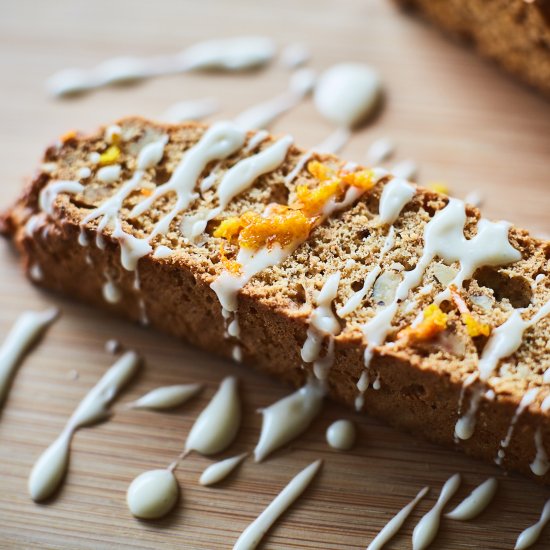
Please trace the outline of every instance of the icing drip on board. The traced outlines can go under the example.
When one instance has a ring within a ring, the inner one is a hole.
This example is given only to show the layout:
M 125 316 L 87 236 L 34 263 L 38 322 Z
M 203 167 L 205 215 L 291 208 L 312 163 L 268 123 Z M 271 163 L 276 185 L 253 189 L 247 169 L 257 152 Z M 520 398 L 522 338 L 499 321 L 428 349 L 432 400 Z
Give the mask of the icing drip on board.
M 510 422 L 505 438 L 500 443 L 500 447 L 494 462 L 498 465 L 501 465 L 505 456 L 505 450 L 509 445 L 517 422 L 523 413 L 535 400 L 541 388 L 532 388 L 525 393 L 520 402 Z
M 493 499 L 498 486 L 496 478 L 490 478 L 473 490 L 471 494 L 467 497 L 449 513 L 445 514 L 445 517 L 456 520 L 465 521 L 473 519 L 483 512 Z
M 461 481 L 460 474 L 456 474 L 447 480 L 442 489 L 439 497 L 435 505 L 428 513 L 424 515 L 415 527 L 412 538 L 412 542 L 413 550 L 423 550 L 429 546 L 436 537 L 439 527 L 441 514 L 445 506 L 459 488 Z
M 60 436 L 45 450 L 35 463 L 28 480 L 28 488 L 31 498 L 35 501 L 42 501 L 51 496 L 60 486 L 68 466 L 71 440 L 77 430 L 82 427 L 98 423 L 106 419 L 109 415 L 109 407 L 116 396 L 135 374 L 138 369 L 140 361 L 139 356 L 134 352 L 126 352 L 103 376 L 99 381 L 87 394 L 72 414 Z
M 536 429 L 534 441 L 535 441 L 536 454 L 534 459 L 530 466 L 531 471 L 538 476 L 544 476 L 550 467 L 550 463 L 549 458 L 544 446 L 543 439 L 542 430 L 540 426 Z
M 398 532 L 407 518 L 411 513 L 422 498 L 426 495 L 429 490 L 429 487 L 425 487 L 419 491 L 415 498 L 404 507 L 390 520 L 368 546 L 366 550 L 382 550 L 385 544 L 391 540 Z
M 59 315 L 59 310 L 56 308 L 51 308 L 40 312 L 30 311 L 26 311 L 19 315 L 15 323 L 6 337 L 0 349 L 0 409 L 6 398 L 17 367 L 31 347 L 49 327 Z
M 204 470 L 200 477 L 199 482 L 201 485 L 208 486 L 216 484 L 225 479 L 248 455 L 248 453 L 242 453 L 242 454 L 222 460 L 211 465 Z
M 523 550 L 533 545 L 538 539 L 542 531 L 550 519 L 550 499 L 544 505 L 542 513 L 538 522 L 524 530 L 518 537 L 515 545 L 514 550 Z
M 550 301 L 547 301 L 531 319 L 525 321 L 518 310 L 514 310 L 503 324 L 494 329 L 482 352 L 478 365 L 479 380 L 483 383 L 487 383 L 490 378 L 494 373 L 500 361 L 516 352 L 522 344 L 524 332 L 550 313 Z M 470 402 L 469 409 L 464 415 L 460 416 L 460 401 L 459 405 L 459 418 L 455 427 L 455 436 L 461 439 L 469 439 L 473 434 L 475 429 L 477 412 L 483 395 L 482 389 L 474 387 Z M 465 381 L 463 391 L 476 380 L 475 373 Z
M 307 331 L 307 336 L 302 348 L 301 353 L 302 360 L 307 363 L 313 363 L 313 371 L 318 380 L 326 380 L 329 371 L 334 359 L 334 337 L 340 333 L 341 329 L 340 323 L 332 311 L 332 304 L 337 295 L 341 274 L 339 271 L 329 276 L 315 299 L 316 306 L 309 318 L 309 327 Z M 323 341 L 325 337 L 328 337 L 328 348 L 326 354 L 323 358 L 319 359 Z
M 202 384 L 195 383 L 191 384 L 183 384 L 160 387 L 152 390 L 128 405 L 131 409 L 164 410 L 180 406 L 198 394 L 203 388 Z
M 276 521 L 307 488 L 319 470 L 322 464 L 322 460 L 317 460 L 311 464 L 295 476 L 279 494 L 257 518 L 243 532 L 233 547 L 233 550 L 254 550 L 267 532 Z
M 354 446 L 356 438 L 356 429 L 354 423 L 348 420 L 339 420 L 332 423 L 327 430 L 326 435 L 326 439 L 329 445 L 334 448 L 340 450 L 349 450 Z
M 324 390 L 316 380 L 312 379 L 304 386 L 292 394 L 278 401 L 266 408 L 260 410 L 262 417 L 262 426 L 259 440 L 254 450 L 255 462 L 261 462 L 270 454 L 295 438 L 305 431 L 320 411 L 324 395 Z
M 179 486 L 173 472 L 167 469 L 159 469 L 144 472 L 135 478 L 130 485 L 127 491 L 126 501 L 129 509 L 133 516 L 142 519 L 157 519 L 164 516 L 173 509 L 177 502 L 179 494 Z
M 244 36 L 200 42 L 173 56 L 144 58 L 132 57 L 122 57 L 110 59 L 91 69 L 66 69 L 51 76 L 46 83 L 47 90 L 52 96 L 61 97 L 81 93 L 109 85 L 126 83 L 162 75 L 205 70 L 240 71 L 247 70 L 267 64 L 274 56 L 276 49 L 274 43 L 266 37 Z

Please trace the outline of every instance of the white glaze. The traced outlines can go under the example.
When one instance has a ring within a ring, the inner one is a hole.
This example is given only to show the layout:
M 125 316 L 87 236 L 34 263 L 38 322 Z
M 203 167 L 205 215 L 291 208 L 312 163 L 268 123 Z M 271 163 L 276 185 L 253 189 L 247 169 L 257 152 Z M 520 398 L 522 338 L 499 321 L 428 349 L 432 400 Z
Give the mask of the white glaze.
M 283 49 L 280 55 L 281 62 L 284 67 L 291 70 L 298 68 L 307 63 L 311 57 L 311 53 L 308 47 L 302 43 L 291 43 Z
M 192 384 L 185 384 L 160 387 L 150 391 L 135 401 L 129 404 L 130 408 L 137 409 L 164 410 L 180 406 L 199 393 L 203 388 L 202 384 L 194 383 Z
M 333 359 L 334 336 L 338 335 L 341 330 L 340 323 L 332 311 L 332 303 L 337 295 L 341 273 L 338 271 L 328 277 L 315 300 L 316 307 L 309 316 L 309 326 L 307 332 L 307 336 L 302 348 L 301 353 L 302 360 L 309 363 L 313 363 L 313 371 L 316 377 L 320 380 L 325 380 L 332 365 Z M 327 353 L 322 359 L 318 359 L 325 336 L 329 338 L 329 345 Z
M 99 169 L 96 174 L 96 178 L 103 183 L 114 183 L 119 179 L 122 169 L 121 165 L 115 164 L 113 165 L 105 166 Z
M 540 476 L 545 475 L 550 467 L 550 463 L 549 458 L 544 446 L 543 441 L 542 430 L 539 426 L 536 431 L 534 440 L 536 449 L 536 453 L 535 457 L 533 461 L 530 465 L 531 471 L 536 475 Z
M 515 545 L 514 550 L 523 550 L 533 545 L 538 539 L 543 529 L 550 519 L 550 499 L 544 505 L 542 513 L 538 522 L 524 530 L 518 537 Z
M 57 439 L 43 452 L 34 465 L 28 480 L 28 488 L 31 498 L 35 501 L 41 501 L 51 496 L 58 488 L 65 474 L 69 460 L 70 443 L 74 434 L 78 428 L 94 424 L 103 420 L 109 415 L 109 406 L 118 393 L 137 371 L 139 364 L 139 356 L 134 352 L 126 352 L 103 376 L 82 400 L 69 419 L 63 431 Z
M 179 213 L 186 209 L 197 196 L 194 190 L 198 179 L 208 163 L 227 157 L 242 147 L 245 140 L 245 133 L 237 126 L 228 122 L 219 122 L 212 125 L 203 135 L 198 143 L 185 152 L 181 160 L 167 182 L 157 187 L 152 195 L 136 205 L 131 212 L 131 217 L 137 217 L 149 209 L 157 199 L 169 193 L 176 193 L 178 199 L 170 212 L 161 218 L 150 235 L 150 239 L 159 234 L 163 234 L 167 232 L 172 221 Z
M 210 116 L 219 110 L 219 105 L 218 101 L 212 98 L 202 98 L 204 99 L 183 101 L 176 103 L 169 107 L 160 117 L 163 121 L 176 124 L 187 121 L 198 121 Z
M 429 487 L 425 487 L 419 491 L 415 498 L 404 507 L 390 520 L 368 546 L 366 550 L 382 550 L 385 544 L 395 536 L 407 518 L 414 509 L 420 500 L 426 495 L 429 490 Z
M 261 129 L 267 128 L 278 118 L 298 105 L 304 98 L 310 94 L 314 87 L 316 78 L 315 73 L 310 69 L 300 69 L 292 74 L 290 81 L 288 90 L 282 94 L 275 97 L 269 100 L 253 106 L 244 111 L 233 120 L 237 125 L 246 130 Z
M 367 162 L 372 165 L 376 165 L 386 160 L 393 155 L 395 149 L 395 145 L 391 139 L 387 138 L 379 138 L 371 144 L 367 152 Z
M 6 398 L 13 377 L 17 367 L 33 344 L 45 331 L 59 315 L 59 310 L 56 308 L 51 308 L 44 311 L 37 312 L 33 311 L 26 311 L 20 314 L 10 331 L 5 338 L 0 351 L 0 408 Z
M 468 204 L 469 204 L 478 208 L 481 207 L 484 201 L 484 198 L 480 191 L 476 190 L 470 192 L 465 196 L 464 201 Z
M 110 339 L 106 341 L 105 346 L 105 350 L 107 353 L 114 354 L 118 353 L 121 349 L 121 345 L 119 341 L 115 339 Z
M 35 263 L 30 266 L 29 270 L 29 274 L 30 278 L 34 281 L 39 281 L 43 280 L 43 272 L 41 266 L 37 263 Z
M 90 177 L 92 173 L 90 168 L 88 167 L 83 167 L 78 170 L 78 177 L 81 179 L 86 179 Z
M 168 247 L 164 245 L 161 245 L 156 247 L 154 251 L 153 256 L 155 259 L 161 259 L 166 258 L 172 255 L 173 254 L 173 250 Z
M 126 499 L 128 507 L 133 516 L 142 519 L 157 519 L 163 517 L 172 510 L 177 502 L 179 494 L 179 487 L 173 472 L 167 469 L 158 469 L 144 472 L 135 478 L 128 488 Z
M 364 299 L 372 288 L 375 282 L 382 270 L 380 265 L 375 265 L 373 269 L 368 273 L 364 280 L 362 288 L 354 293 L 346 302 L 344 305 L 337 309 L 337 313 L 339 317 L 344 317 L 351 314 L 354 311 L 360 306 Z
M 382 86 L 379 75 L 369 66 L 356 63 L 343 63 L 332 67 L 322 74 L 314 92 L 314 102 L 320 113 L 339 127 L 351 128 L 357 125 L 372 113 L 378 102 L 381 94 Z
M 199 481 L 200 485 L 209 486 L 218 483 L 227 477 L 248 455 L 248 453 L 242 453 L 242 454 L 222 460 L 211 465 L 206 468 L 201 475 Z
M 436 536 L 439 528 L 441 514 L 444 508 L 447 503 L 458 489 L 461 482 L 460 474 L 456 474 L 447 480 L 442 489 L 439 497 L 436 503 L 430 511 L 424 515 L 415 527 L 412 538 L 413 550 L 423 550 L 429 546 Z
M 349 450 L 354 446 L 356 437 L 356 429 L 354 423 L 349 420 L 337 420 L 328 427 L 326 434 L 326 439 L 329 445 L 334 448 L 340 450 Z
M 73 194 L 77 194 L 83 191 L 84 187 L 77 181 L 65 180 L 51 182 L 41 190 L 39 197 L 39 208 L 50 216 L 54 216 L 54 203 L 59 194 L 64 193 Z
M 189 71 L 206 70 L 216 70 L 237 71 L 246 70 L 266 64 L 273 58 L 275 51 L 274 43 L 269 38 L 249 36 L 206 41 L 195 44 L 177 55 L 153 58 L 121 57 L 110 59 L 91 69 L 66 69 L 52 75 L 45 84 L 50 95 L 60 97 L 76 94 L 109 85 L 125 83 L 156 76 Z
M 260 462 L 273 452 L 298 436 L 306 430 L 320 411 L 324 395 L 324 390 L 316 380 L 310 380 L 307 384 L 292 394 L 278 401 L 266 408 L 260 410 L 263 417 L 260 438 L 254 450 L 255 461 Z
M 121 292 L 119 288 L 110 276 L 105 272 L 107 279 L 102 288 L 102 293 L 105 300 L 109 303 L 114 304 L 120 301 L 122 296 Z
M 412 199 L 416 191 L 415 187 L 405 180 L 398 178 L 393 178 L 384 186 L 380 200 L 379 213 L 379 218 L 381 223 L 390 225 L 394 223 L 400 214 L 405 205 Z
M 222 382 L 217 392 L 196 420 L 186 440 L 184 452 L 188 453 L 193 450 L 205 455 L 215 454 L 224 450 L 234 439 L 240 426 L 241 418 L 241 407 L 238 392 L 238 385 L 236 377 L 227 377 Z
M 296 475 L 268 506 L 243 532 L 233 547 L 233 550 L 254 550 L 266 533 L 275 522 L 307 488 L 317 473 L 322 464 L 322 460 L 317 460 Z
M 525 392 L 510 422 L 505 438 L 500 443 L 500 448 L 495 459 L 496 465 L 501 465 L 505 455 L 505 450 L 509 445 L 516 425 L 518 420 L 522 414 L 535 400 L 541 388 L 532 388 Z
M 522 344 L 524 332 L 550 313 L 550 301 L 547 301 L 531 319 L 525 321 L 518 310 L 514 310 L 505 322 L 494 330 L 484 348 L 478 364 L 479 380 L 486 383 L 493 374 L 501 360 L 513 354 Z M 469 439 L 473 434 L 475 430 L 477 412 L 482 398 L 482 391 L 478 388 L 473 390 L 468 411 L 464 415 L 460 416 L 461 401 L 459 401 L 459 418 L 455 427 L 455 436 L 461 439 Z M 469 378 L 464 384 L 463 390 L 473 382 L 476 378 Z
M 498 484 L 496 478 L 490 478 L 473 490 L 471 494 L 467 497 L 450 512 L 444 515 L 448 518 L 461 521 L 465 521 L 473 519 L 483 512 L 492 500 L 497 490 Z

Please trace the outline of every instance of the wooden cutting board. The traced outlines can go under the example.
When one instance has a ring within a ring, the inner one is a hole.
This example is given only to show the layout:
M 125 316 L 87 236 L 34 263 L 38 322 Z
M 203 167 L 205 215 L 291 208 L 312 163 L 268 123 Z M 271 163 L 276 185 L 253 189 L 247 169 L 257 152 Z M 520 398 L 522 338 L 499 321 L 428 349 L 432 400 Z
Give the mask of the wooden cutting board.
M 259 434 L 260 416 L 254 412 L 290 391 L 273 380 L 185 347 L 175 340 L 37 290 L 21 277 L 15 256 L 2 241 L 0 267 L 0 338 L 4 336 L 19 312 L 53 303 L 62 307 L 63 316 L 20 369 L 0 419 L 0 548 L 228 548 L 294 474 L 318 457 L 326 461 L 321 474 L 293 508 L 283 516 L 265 540 L 264 548 L 363 549 L 389 518 L 427 484 L 433 489 L 388 548 L 409 548 L 414 523 L 432 505 L 444 480 L 459 471 L 464 482 L 452 505 L 489 476 L 498 476 L 501 485 L 494 504 L 478 519 L 467 523 L 444 521 L 434 548 L 512 549 L 517 535 L 537 519 L 549 491 L 531 482 L 417 440 L 330 404 L 311 429 L 299 440 L 259 466 L 247 460 L 234 476 L 215 488 L 201 488 L 196 481 L 210 460 L 193 454 L 176 470 L 183 496 L 175 512 L 162 521 L 142 523 L 129 516 L 124 495 L 129 482 L 142 471 L 166 466 L 180 451 L 191 424 L 223 376 L 232 373 L 240 378 L 246 414 L 238 440 L 224 456 L 252 449 Z M 1 208 L 9 205 L 19 191 L 24 177 L 30 175 L 45 145 L 69 128 L 87 129 L 129 113 L 155 117 L 177 100 L 217 97 L 223 108 L 218 117 L 231 117 L 244 108 L 284 90 L 289 74 L 278 65 L 247 75 L 186 75 L 159 79 L 130 88 L 110 89 L 69 101 L 53 101 L 44 94 L 43 83 L 53 71 L 72 66 L 90 66 L 115 55 L 173 53 L 202 38 L 262 33 L 275 38 L 280 46 L 301 40 L 313 50 L 312 68 L 320 70 L 340 61 L 364 61 L 378 68 L 387 87 L 386 106 L 374 123 L 357 133 L 343 155 L 362 162 L 368 146 L 376 137 L 389 136 L 397 143 L 396 160 L 413 159 L 420 165 L 420 182 L 445 181 L 457 197 L 476 190 L 487 196 L 483 210 L 489 217 L 509 219 L 538 232 L 549 232 L 550 104 L 418 21 L 411 20 L 381 0 L 247 2 L 134 0 L 130 2 L 65 0 L 52 2 L 22 0 L 4 4 L 0 21 L 0 64 Z M 200 381 L 208 386 L 202 396 L 168 414 L 119 410 L 111 422 L 79 432 L 75 437 L 69 473 L 62 491 L 52 501 L 37 506 L 27 496 L 26 480 L 35 458 L 54 438 L 79 400 L 114 360 L 103 348 L 110 337 L 143 354 L 146 365 L 118 402 L 124 402 L 160 385 Z M 308 101 L 276 123 L 275 132 L 291 132 L 303 146 L 319 142 L 331 129 Z M 331 420 L 352 417 L 359 427 L 359 442 L 352 452 L 340 453 L 328 448 L 323 435 Z M 541 538 L 537 548 L 550 547 L 550 527 Z

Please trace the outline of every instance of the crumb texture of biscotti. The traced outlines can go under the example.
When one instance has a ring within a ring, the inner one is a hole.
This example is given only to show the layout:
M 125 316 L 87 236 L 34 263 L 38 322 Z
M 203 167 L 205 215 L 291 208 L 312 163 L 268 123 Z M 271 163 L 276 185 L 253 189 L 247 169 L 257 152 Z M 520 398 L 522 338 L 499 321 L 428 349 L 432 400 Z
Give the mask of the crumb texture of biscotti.
M 480 54 L 497 62 L 508 72 L 537 89 L 550 98 L 550 2 L 546 0 L 409 0 L 396 0 L 400 5 L 413 9 L 448 33 L 472 45 Z
M 13 207 L 1 219 L 0 228 L 20 250 L 26 272 L 35 283 L 169 333 L 199 347 L 248 364 L 298 386 L 313 374 L 320 378 L 333 398 L 371 413 L 393 425 L 492 462 L 498 456 L 504 467 L 550 482 L 542 456 L 550 451 L 550 400 L 545 373 L 550 367 L 550 318 L 543 313 L 550 302 L 550 244 L 514 227 L 482 220 L 478 209 L 398 179 L 383 171 L 360 168 L 334 157 L 297 149 L 288 136 L 259 138 L 254 132 L 242 133 L 230 128 L 241 144 L 217 156 L 212 151 L 229 147 L 227 140 L 204 145 L 216 128 L 193 123 L 166 125 L 129 117 L 86 137 L 70 132 L 48 148 L 36 176 Z M 453 208 L 463 214 L 457 244 L 472 253 L 454 258 L 435 249 L 429 257 L 430 228 Z M 389 219 L 383 220 L 382 207 L 392 184 L 401 203 Z M 496 236 L 476 250 L 475 246 L 489 226 Z M 455 432 L 462 418 L 472 433 L 457 439 Z M 491 259 L 483 255 L 499 238 L 504 243 Z M 534 397 L 517 413 L 529 389 Z M 502 446 L 515 416 L 513 436 Z M 492 356 L 497 358 L 491 371 L 486 370 Z M 517 336 L 517 345 L 510 347 L 510 335 Z M 466 262 L 472 262 L 471 274 L 464 271 Z M 262 252 L 269 261 L 259 267 Z

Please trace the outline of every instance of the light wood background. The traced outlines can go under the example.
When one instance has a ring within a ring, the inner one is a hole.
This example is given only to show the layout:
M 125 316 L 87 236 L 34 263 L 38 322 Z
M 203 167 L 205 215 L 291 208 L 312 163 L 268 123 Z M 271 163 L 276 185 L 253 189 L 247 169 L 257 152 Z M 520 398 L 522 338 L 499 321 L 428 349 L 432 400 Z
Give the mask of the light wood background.
M 303 438 L 259 466 L 248 460 L 236 474 L 216 488 L 201 488 L 196 481 L 209 459 L 191 455 L 177 471 L 183 496 L 175 512 L 163 521 L 144 523 L 129 517 L 124 496 L 131 479 L 144 470 L 166 466 L 179 453 L 191 424 L 225 374 L 239 375 L 246 412 L 239 438 L 225 456 L 252 448 L 258 437 L 261 417 L 254 411 L 289 392 L 275 381 L 184 347 L 181 343 L 32 288 L 21 276 L 14 256 L 3 241 L 0 245 L 0 339 L 21 311 L 54 303 L 62 306 L 63 316 L 20 369 L 0 419 L 0 548 L 230 548 L 240 533 L 295 473 L 319 456 L 326 461 L 320 477 L 266 537 L 264 548 L 363 549 L 389 518 L 426 484 L 433 488 L 389 548 L 408 548 L 415 521 L 432 505 L 443 482 L 457 470 L 465 480 L 452 505 L 491 474 L 502 480 L 496 501 L 480 518 L 468 523 L 444 521 L 434 548 L 512 549 L 517 535 L 537 519 L 549 491 L 521 478 L 502 475 L 498 469 L 437 448 L 330 405 Z M 89 1 L 67 0 L 52 2 L 20 0 L 3 4 L 0 19 L 0 101 L 1 185 L 0 208 L 14 200 L 25 176 L 30 175 L 46 143 L 70 128 L 88 129 L 126 114 L 158 115 L 176 101 L 216 96 L 224 107 L 219 116 L 230 117 L 252 104 L 272 96 L 285 88 L 289 74 L 276 64 L 255 74 L 222 76 L 188 75 L 158 79 L 132 88 L 108 89 L 71 101 L 53 101 L 44 94 L 43 83 L 52 72 L 71 66 L 88 67 L 114 55 L 174 53 L 199 39 L 253 33 L 273 36 L 280 46 L 303 40 L 313 51 L 312 67 L 320 70 L 342 60 L 364 61 L 378 67 L 386 84 L 387 102 L 379 118 L 356 135 L 343 154 L 350 159 L 363 161 L 368 145 L 377 137 L 390 136 L 398 146 L 396 159 L 413 158 L 420 166 L 420 182 L 445 181 L 458 197 L 477 189 L 488 198 L 483 209 L 489 217 L 509 219 L 538 232 L 549 232 L 550 104 L 428 27 L 399 13 L 390 3 L 380 0 L 250 1 Z M 27 495 L 26 480 L 35 458 L 54 438 L 79 400 L 114 359 L 103 350 L 105 340 L 114 337 L 143 354 L 146 365 L 119 402 L 132 399 L 159 385 L 203 380 L 208 386 L 202 396 L 170 414 L 122 411 L 104 425 L 80 431 L 75 437 L 70 468 L 65 485 L 55 499 L 43 505 L 34 504 Z M 307 102 L 277 123 L 274 129 L 291 133 L 305 146 L 319 142 L 331 129 Z M 324 442 L 324 432 L 331 421 L 344 416 L 356 419 L 360 434 L 357 447 L 350 453 L 333 452 Z M 536 547 L 550 546 L 550 527 Z

